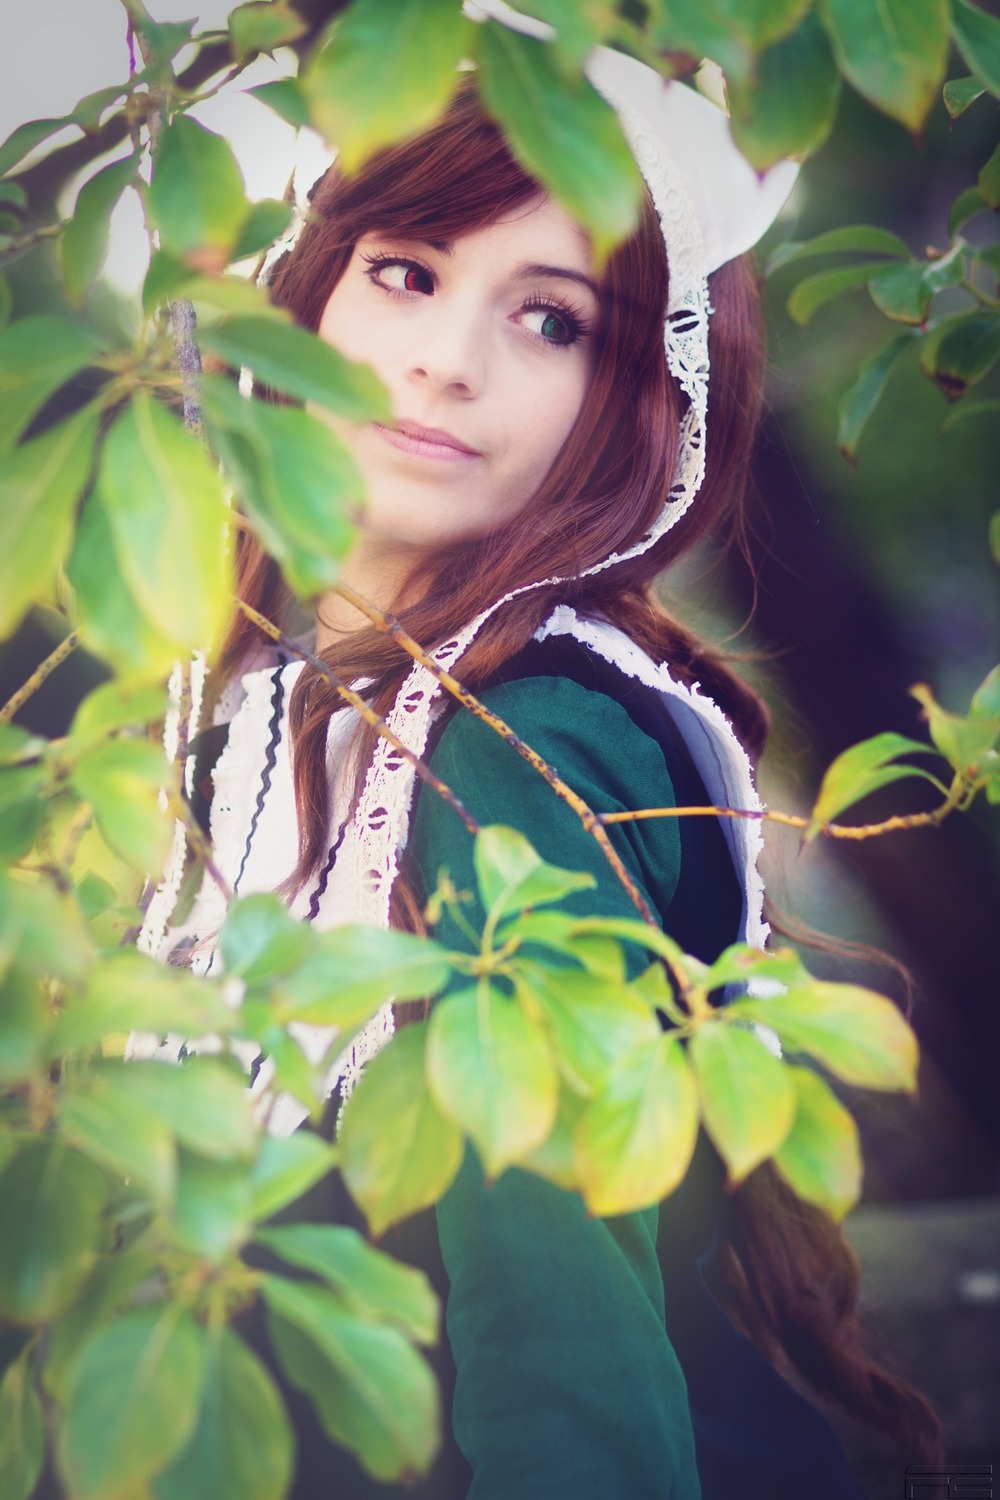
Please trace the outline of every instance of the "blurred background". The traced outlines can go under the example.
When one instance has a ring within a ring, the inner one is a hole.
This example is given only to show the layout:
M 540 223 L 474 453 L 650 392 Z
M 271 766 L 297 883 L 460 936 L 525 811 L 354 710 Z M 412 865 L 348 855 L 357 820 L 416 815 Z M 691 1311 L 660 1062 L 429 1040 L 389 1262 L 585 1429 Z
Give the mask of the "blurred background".
M 752 464 L 746 549 L 704 549 L 664 581 L 664 597 L 682 618 L 746 657 L 745 670 L 770 703 L 775 727 L 761 772 L 764 800 L 785 811 L 807 812 L 824 768 L 843 748 L 885 729 L 927 738 L 909 686 L 926 680 L 944 706 L 959 712 L 1000 654 L 1000 581 L 987 544 L 987 519 L 1000 505 L 1000 444 L 995 421 L 975 417 L 942 434 L 948 404 L 911 358 L 899 364 L 851 467 L 836 451 L 836 405 L 863 361 L 896 331 L 859 291 L 828 306 L 803 330 L 783 310 L 794 276 L 785 270 L 764 288 L 769 335 L 768 409 Z M 946 1419 L 953 1462 L 1000 1462 L 1000 811 L 981 804 L 940 827 L 850 845 L 820 840 L 802 852 L 792 831 L 769 829 L 768 882 L 778 921 L 794 936 L 803 925 L 834 940 L 832 948 L 804 950 L 814 971 L 882 988 L 909 1011 L 925 1054 L 917 1100 L 846 1094 L 861 1122 L 867 1170 L 864 1200 L 846 1226 L 864 1266 L 866 1314 L 899 1368 L 935 1400 Z M 998 139 L 997 104 L 986 96 L 952 125 L 939 103 L 920 142 L 848 93 L 831 139 L 809 163 L 771 242 L 804 238 L 841 224 L 874 223 L 899 233 L 914 250 L 947 244 L 948 207 L 974 179 Z M 0 139 L 22 120 L 70 110 L 80 95 L 124 76 L 128 63 L 123 16 L 115 0 L 39 0 L 6 13 L 0 73 Z M 234 138 L 254 195 L 282 193 L 289 140 L 262 135 L 264 111 L 245 103 L 201 118 Z M 102 670 L 77 652 L 30 702 L 22 721 L 56 735 Z M 8 697 L 62 633 L 57 615 L 39 610 L 0 652 L 0 701 Z M 873 1436 L 839 1422 L 840 1429 L 871 1500 L 903 1493 L 900 1459 Z M 124 289 L 137 286 L 143 273 L 135 225 L 122 224 L 112 274 Z M 872 818 L 932 805 L 916 782 L 891 787 L 863 809 Z M 41 258 L 31 259 L 15 289 L 24 309 L 50 307 L 53 287 Z M 160 2 L 151 6 L 158 19 L 180 19 L 200 9 L 203 26 L 223 21 L 229 7 Z M 996 237 L 986 214 L 966 227 L 970 239 Z M 999 394 L 996 369 L 973 399 Z

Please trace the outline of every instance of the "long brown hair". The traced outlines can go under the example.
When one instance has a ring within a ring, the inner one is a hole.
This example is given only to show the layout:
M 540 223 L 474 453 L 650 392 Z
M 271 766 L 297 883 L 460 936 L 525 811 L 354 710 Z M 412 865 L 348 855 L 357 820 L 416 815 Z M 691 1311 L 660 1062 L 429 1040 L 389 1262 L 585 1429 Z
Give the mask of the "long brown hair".
M 762 749 L 768 720 L 761 702 L 724 662 L 663 611 L 650 592 L 654 577 L 704 535 L 723 524 L 738 525 L 749 454 L 760 405 L 762 341 L 755 277 L 748 257 L 722 268 L 712 276 L 711 389 L 706 477 L 695 506 L 645 554 L 584 579 L 581 571 L 642 537 L 666 499 L 675 463 L 683 398 L 665 363 L 662 334 L 668 271 L 664 244 L 653 206 L 647 202 L 638 231 L 608 259 L 600 286 L 602 315 L 594 375 L 575 426 L 536 497 L 511 522 L 479 540 L 441 548 L 423 558 L 405 584 L 406 607 L 395 610 L 408 632 L 428 649 L 441 645 L 489 602 L 524 584 L 559 576 L 574 582 L 535 590 L 505 605 L 487 622 L 459 664 L 459 676 L 474 691 L 525 646 L 557 601 L 601 612 L 683 681 L 703 684 L 725 711 L 753 757 Z M 924 1400 L 867 1359 L 854 1318 L 858 1272 L 834 1221 L 781 1191 L 779 1178 L 762 1169 L 736 1195 L 741 1207 L 728 1252 L 727 1298 L 767 1354 L 781 1349 L 818 1387 L 903 1442 L 909 1460 L 934 1456 L 935 1418 Z M 272 279 L 272 298 L 313 331 L 360 235 L 381 230 L 423 241 L 451 240 L 528 204 L 541 190 L 512 157 L 499 130 L 484 117 L 471 80 L 460 88 L 444 118 L 420 137 L 379 153 L 353 178 L 332 168 L 313 191 L 309 224 Z M 328 722 L 342 702 L 317 672 L 304 668 L 290 704 L 300 836 L 299 885 L 316 869 L 328 849 L 330 804 L 326 751 Z M 391 639 L 367 626 L 328 647 L 322 655 L 341 679 L 369 678 L 368 700 L 380 715 L 388 711 L 412 662 Z M 285 599 L 279 571 L 250 533 L 241 535 L 238 557 L 241 596 L 273 618 Z M 255 642 L 253 628 L 238 614 L 223 653 L 222 671 L 234 669 Z M 374 733 L 361 726 L 356 761 L 362 775 L 374 746 Z M 394 900 L 394 922 L 413 926 L 413 901 Z

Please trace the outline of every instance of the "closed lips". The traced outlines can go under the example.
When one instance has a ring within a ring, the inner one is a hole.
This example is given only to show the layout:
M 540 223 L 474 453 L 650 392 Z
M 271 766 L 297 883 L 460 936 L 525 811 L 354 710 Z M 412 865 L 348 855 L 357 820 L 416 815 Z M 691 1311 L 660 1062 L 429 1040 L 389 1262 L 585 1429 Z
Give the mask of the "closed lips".
M 481 453 L 442 429 L 429 428 L 409 421 L 401 421 L 392 429 L 374 423 L 377 432 L 388 442 L 402 451 L 430 456 L 456 460 L 482 457 Z

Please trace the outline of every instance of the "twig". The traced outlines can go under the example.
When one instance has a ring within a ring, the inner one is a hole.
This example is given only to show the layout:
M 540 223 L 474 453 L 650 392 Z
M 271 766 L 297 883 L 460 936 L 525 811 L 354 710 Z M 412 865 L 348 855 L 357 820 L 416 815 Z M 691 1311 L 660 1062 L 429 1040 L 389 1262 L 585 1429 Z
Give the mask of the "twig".
M 39 689 L 52 673 L 71 653 L 79 643 L 79 635 L 72 630 L 48 656 L 44 659 L 27 680 L 0 709 L 0 726 L 9 724 L 27 700 Z
M 579 795 L 561 779 L 555 769 L 536 751 L 522 740 L 512 728 L 490 710 L 416 643 L 394 617 L 387 615 L 357 593 L 348 584 L 337 584 L 335 591 L 367 617 L 382 633 L 390 635 L 412 659 L 424 666 L 448 692 L 470 712 L 487 724 L 539 773 L 557 795 L 575 811 L 585 830 L 593 835 L 624 889 L 645 921 L 656 928 L 660 925 L 604 830 L 601 819 Z
M 234 892 L 214 861 L 210 844 L 185 798 L 175 792 L 168 795 L 168 803 L 170 810 L 178 820 L 184 824 L 187 839 L 192 851 L 225 898 L 227 905 L 234 900 Z
M 288 637 L 272 622 L 243 600 L 237 598 L 235 602 L 244 615 L 273 641 L 317 670 L 329 684 L 381 737 L 385 739 L 411 764 L 418 775 L 434 789 L 459 816 L 467 830 L 474 835 L 479 832 L 479 825 L 452 790 L 391 731 L 385 723 L 370 707 L 362 697 L 337 678 L 330 668 L 323 660 Z
M 771 822 L 801 830 L 809 829 L 812 819 L 768 809 L 737 809 L 711 805 L 646 809 L 596 815 L 600 823 L 608 825 L 651 818 L 675 818 L 693 816 L 710 816 Z M 858 841 L 901 830 L 940 826 L 944 819 L 958 804 L 951 798 L 930 812 L 892 816 L 880 822 L 861 825 L 846 825 L 829 822 L 820 824 L 816 832 L 835 838 Z

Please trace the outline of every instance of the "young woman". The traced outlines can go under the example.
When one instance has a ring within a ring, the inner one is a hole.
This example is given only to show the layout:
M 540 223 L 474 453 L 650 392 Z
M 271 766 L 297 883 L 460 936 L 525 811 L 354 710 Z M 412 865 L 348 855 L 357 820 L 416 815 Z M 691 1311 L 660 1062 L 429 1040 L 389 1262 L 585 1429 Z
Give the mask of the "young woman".
M 441 122 L 417 139 L 383 152 L 351 179 L 332 168 L 313 191 L 308 226 L 273 268 L 272 296 L 304 326 L 377 370 L 392 397 L 393 425 L 336 423 L 364 475 L 370 500 L 343 579 L 404 624 L 599 810 L 752 799 L 749 761 L 762 747 L 767 716 L 752 692 L 655 603 L 650 586 L 661 569 L 738 510 L 759 398 L 760 338 L 752 267 L 743 259 L 789 184 L 761 189 L 727 144 L 722 116 L 680 84 L 668 89 L 633 61 L 605 53 L 594 75 L 619 110 L 650 191 L 638 232 L 597 269 L 586 235 L 517 164 L 466 82 Z M 648 1497 L 848 1500 L 861 1494 L 827 1422 L 775 1369 L 772 1360 L 902 1441 L 907 1463 L 934 1453 L 934 1418 L 922 1401 L 866 1359 L 853 1321 L 857 1271 L 832 1221 L 794 1200 L 766 1170 L 724 1202 L 719 1159 L 703 1140 L 684 1186 L 662 1206 L 608 1221 L 587 1219 L 579 1199 L 515 1168 L 487 1188 L 473 1151 L 439 1208 L 397 1231 L 387 1247 L 434 1270 L 448 1301 L 442 1368 L 452 1425 L 432 1478 L 408 1493 L 481 1500 L 644 1500 Z M 455 815 L 340 700 L 315 669 L 270 650 L 240 616 L 225 653 L 230 682 L 216 713 L 211 828 L 217 861 L 238 891 L 281 888 L 301 917 L 328 925 L 355 916 L 412 927 L 442 867 L 460 889 L 474 890 L 470 838 Z M 424 756 L 481 822 L 514 825 L 553 863 L 593 873 L 597 888 L 569 903 L 582 912 L 634 916 L 630 899 L 578 819 L 488 726 L 440 699 L 433 679 L 334 592 L 316 609 L 317 649 Z M 709 961 L 730 941 L 764 939 L 750 825 L 663 819 L 615 826 L 612 841 L 650 910 L 687 950 Z M 293 1393 L 300 1433 L 298 1496 L 385 1494 L 323 1437 Z M 239 552 L 243 597 L 280 620 L 288 602 L 276 568 L 247 534 Z M 223 914 L 208 883 L 184 928 L 168 932 L 167 948 L 193 947 L 204 970 Z M 330 1079 L 341 1090 L 393 1026 L 385 1014 Z M 345 1194 L 332 1183 L 324 1211 L 349 1216 Z M 445 942 L 468 945 L 456 924 L 444 924 Z

